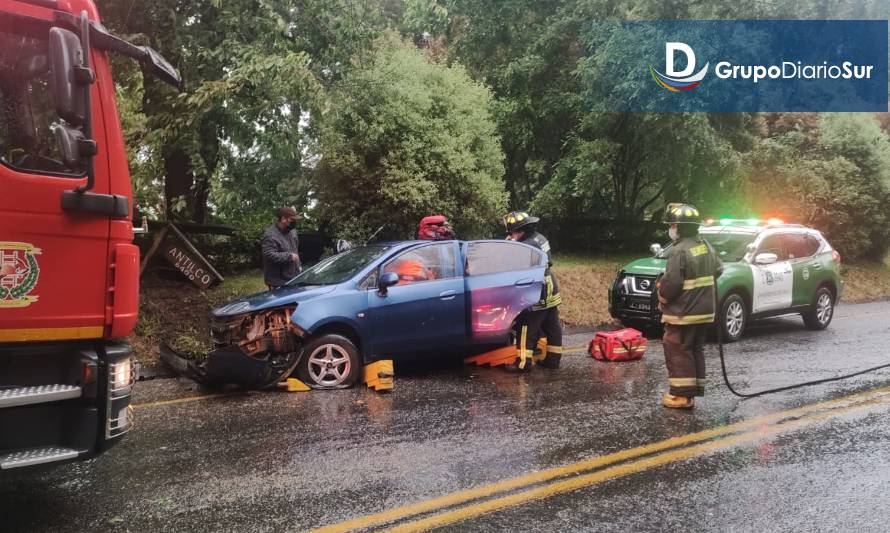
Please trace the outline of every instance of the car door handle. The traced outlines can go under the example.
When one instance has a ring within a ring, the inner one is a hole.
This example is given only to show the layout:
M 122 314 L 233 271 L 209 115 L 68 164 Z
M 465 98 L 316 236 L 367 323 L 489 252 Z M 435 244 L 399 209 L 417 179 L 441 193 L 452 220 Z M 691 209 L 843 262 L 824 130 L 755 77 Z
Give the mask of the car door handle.
M 448 290 L 440 293 L 439 297 L 443 300 L 449 300 L 453 299 L 456 295 L 456 291 L 454 290 Z
M 522 287 L 529 286 L 534 282 L 534 278 L 525 278 L 517 281 L 513 284 L 516 286 Z
M 821 264 L 817 263 L 814 263 L 808 266 L 812 267 L 814 270 L 818 270 L 822 268 Z

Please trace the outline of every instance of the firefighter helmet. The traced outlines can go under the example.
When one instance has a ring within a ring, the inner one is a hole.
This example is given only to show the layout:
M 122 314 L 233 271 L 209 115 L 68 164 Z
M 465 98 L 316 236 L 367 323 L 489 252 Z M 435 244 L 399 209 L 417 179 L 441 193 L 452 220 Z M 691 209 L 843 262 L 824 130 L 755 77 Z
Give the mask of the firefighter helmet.
M 505 215 L 503 219 L 507 233 L 511 233 L 530 225 L 537 224 L 541 220 L 537 217 L 531 216 L 528 213 L 520 211 L 514 211 Z
M 675 203 L 668 204 L 664 214 L 663 223 L 668 224 L 690 224 L 701 225 L 701 217 L 697 208 L 689 204 Z

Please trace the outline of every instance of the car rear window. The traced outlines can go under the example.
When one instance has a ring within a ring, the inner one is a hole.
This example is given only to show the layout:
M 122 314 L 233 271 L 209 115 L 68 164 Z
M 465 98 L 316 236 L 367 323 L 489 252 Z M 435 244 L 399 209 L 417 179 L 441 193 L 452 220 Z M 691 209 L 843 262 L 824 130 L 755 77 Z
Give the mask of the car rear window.
M 472 276 L 527 269 L 543 265 L 543 253 L 527 246 L 516 243 L 504 241 L 505 242 L 474 242 L 468 244 L 467 255 L 467 275 Z
M 818 239 L 810 235 L 802 234 L 784 234 L 782 236 L 785 249 L 789 259 L 796 259 L 809 257 L 815 254 L 819 248 L 821 244 Z

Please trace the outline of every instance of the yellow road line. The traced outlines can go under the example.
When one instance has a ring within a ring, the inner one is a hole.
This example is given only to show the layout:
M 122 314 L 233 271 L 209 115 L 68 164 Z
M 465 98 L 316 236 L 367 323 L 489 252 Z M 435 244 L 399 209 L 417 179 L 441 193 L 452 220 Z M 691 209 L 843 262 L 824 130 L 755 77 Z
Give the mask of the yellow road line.
M 629 462 L 588 474 L 555 482 L 526 491 L 490 500 L 445 512 L 392 528 L 391 532 L 403 533 L 423 531 L 444 526 L 535 500 L 539 500 L 654 468 L 670 463 L 681 461 L 722 449 L 754 442 L 770 436 L 803 428 L 840 415 L 865 410 L 880 404 L 885 404 L 890 400 L 887 396 L 869 401 L 808 416 L 792 421 L 675 450 Z
M 890 393 L 890 387 L 883 387 L 836 399 L 778 412 L 694 433 L 688 434 L 590 459 L 563 466 L 540 471 L 407 505 L 349 520 L 320 528 L 314 531 L 327 533 L 342 532 L 365 528 L 406 518 L 415 515 L 471 501 L 477 499 L 551 480 L 583 471 L 609 465 L 614 463 L 744 430 L 764 424 L 774 423 L 786 418 L 795 417 L 819 410 L 835 408 L 851 402 Z
M 138 409 L 177 404 L 230 396 L 243 396 L 250 393 L 245 392 L 241 392 L 213 394 L 193 396 L 168 400 L 164 400 L 135 404 L 131 406 L 135 409 Z

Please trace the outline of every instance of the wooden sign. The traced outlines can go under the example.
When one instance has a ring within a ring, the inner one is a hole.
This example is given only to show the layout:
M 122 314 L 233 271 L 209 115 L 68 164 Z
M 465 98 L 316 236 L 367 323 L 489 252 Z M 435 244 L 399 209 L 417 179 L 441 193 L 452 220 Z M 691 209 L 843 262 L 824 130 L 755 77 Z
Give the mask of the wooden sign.
M 219 282 L 223 281 L 223 277 L 218 273 L 208 261 L 173 224 L 168 224 L 172 235 L 168 235 L 162 249 L 164 257 L 187 278 L 199 288 L 207 289 Z

